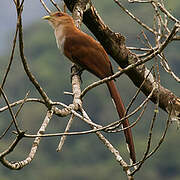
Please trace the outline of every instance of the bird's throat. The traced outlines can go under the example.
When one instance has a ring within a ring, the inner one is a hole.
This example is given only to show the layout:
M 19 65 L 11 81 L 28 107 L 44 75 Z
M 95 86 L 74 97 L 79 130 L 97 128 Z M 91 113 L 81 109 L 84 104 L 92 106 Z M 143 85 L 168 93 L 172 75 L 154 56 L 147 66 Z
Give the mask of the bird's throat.
M 65 33 L 64 32 L 64 28 L 63 27 L 60 27 L 56 28 L 54 32 L 55 34 L 57 45 L 59 49 L 63 52 L 64 52 L 64 44 L 66 37 Z

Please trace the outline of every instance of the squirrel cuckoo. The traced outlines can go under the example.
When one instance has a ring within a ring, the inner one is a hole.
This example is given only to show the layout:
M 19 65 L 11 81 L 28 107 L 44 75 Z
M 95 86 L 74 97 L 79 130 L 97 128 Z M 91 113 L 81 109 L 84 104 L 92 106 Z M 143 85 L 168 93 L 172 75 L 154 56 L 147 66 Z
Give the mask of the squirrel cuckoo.
M 42 18 L 48 20 L 49 24 L 53 27 L 57 43 L 58 48 L 61 49 L 65 56 L 74 63 L 81 67 L 79 68 L 85 69 L 96 76 L 101 79 L 113 75 L 112 66 L 109 59 L 107 54 L 103 47 L 94 39 L 77 28 L 74 23 L 73 18 L 67 14 L 62 12 L 56 12 Z M 119 93 L 115 85 L 114 80 L 109 80 L 111 81 L 106 82 L 107 85 L 112 98 L 114 102 L 120 119 L 124 117 L 125 113 L 125 108 L 122 101 Z M 130 157 L 133 163 L 135 163 L 136 159 L 132 133 L 130 127 L 124 131 L 126 140 L 130 154 Z M 130 126 L 127 118 L 122 123 L 124 128 Z

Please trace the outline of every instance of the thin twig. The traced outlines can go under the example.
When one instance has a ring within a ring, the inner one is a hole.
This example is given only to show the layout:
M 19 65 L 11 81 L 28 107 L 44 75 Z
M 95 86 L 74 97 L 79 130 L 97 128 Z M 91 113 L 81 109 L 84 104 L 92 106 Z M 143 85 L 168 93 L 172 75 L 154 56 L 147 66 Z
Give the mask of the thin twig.
M 166 72 L 170 74 L 177 82 L 180 82 L 180 78 L 175 75 L 175 74 L 171 69 L 166 58 L 162 52 L 160 55 L 159 53 L 160 60 L 162 61 L 160 61 L 162 66 Z
M 126 111 L 125 115 L 127 115 L 128 112 L 133 103 L 137 97 L 138 95 L 141 91 L 141 89 L 147 79 L 153 68 L 154 67 L 152 67 L 149 72 L 146 76 L 145 78 L 139 87 L 133 98 L 131 100 L 126 109 Z
M 40 99 L 34 98 L 27 98 L 24 103 L 31 102 L 37 102 L 43 104 L 44 104 L 44 101 Z M 11 106 L 9 107 L 13 107 L 23 103 L 24 99 L 20 100 L 19 100 L 13 103 L 9 104 Z M 2 112 L 8 109 L 8 106 L 3 106 L 5 107 L 0 108 L 0 112 Z
M 134 170 L 132 174 L 134 175 L 137 171 L 139 171 L 143 164 L 146 160 L 146 158 L 150 150 L 152 138 L 152 134 L 153 134 L 152 132 L 154 127 L 156 118 L 158 113 L 159 101 L 159 92 L 158 90 L 157 102 L 155 106 L 154 115 L 151 122 L 151 126 L 150 126 L 148 139 L 147 144 L 146 151 L 145 149 L 144 155 L 141 161 L 140 162 L 139 167 L 138 165 L 137 169 Z M 159 90 L 160 82 L 160 76 L 158 63 L 156 58 L 155 60 L 157 72 L 157 78 L 154 79 L 157 79 L 158 88 Z
M 155 33 L 156 33 L 154 30 L 144 23 L 139 19 L 136 17 L 123 6 L 118 0 L 114 0 L 115 3 L 126 13 L 134 20 L 143 27 L 147 30 L 154 34 Z
M 16 41 L 18 33 L 18 25 L 16 25 L 16 29 L 13 41 L 13 46 L 12 47 L 11 54 L 8 66 L 7 65 L 7 69 L 4 75 L 4 77 L 1 84 L 1 89 L 3 89 L 5 83 L 9 72 L 10 72 L 10 70 L 14 56 L 15 49 L 16 45 Z M 0 98 L 1 96 L 1 90 L 0 92 Z
M 46 11 L 50 14 L 51 12 L 46 5 L 43 0 L 40 0 L 41 3 Z
M 104 126 L 104 128 L 108 128 L 107 129 L 114 126 L 121 124 L 123 120 L 128 118 L 135 114 L 136 113 L 142 108 L 144 107 L 142 106 L 145 106 L 147 102 L 148 102 L 156 88 L 155 86 L 153 89 L 146 99 L 133 111 L 124 117 L 120 119 L 122 120 L 120 120 L 116 121 L 106 126 Z M 137 122 L 133 123 L 129 126 L 121 129 L 118 131 L 123 131 L 134 126 L 136 123 Z
M 156 56 L 156 55 L 161 54 L 161 53 L 167 46 L 172 40 L 175 35 L 177 32 L 178 26 L 175 24 L 171 32 L 160 46 L 158 49 L 151 54 L 145 58 L 141 60 L 141 62 L 145 62 L 144 63 L 150 60 Z M 138 62 L 137 62 L 134 64 L 138 64 Z
M 50 0 L 53 5 L 55 6 L 57 10 L 61 12 L 62 11 L 58 5 L 57 6 L 57 2 L 56 4 L 54 0 Z
M 3 89 L 0 88 L 0 90 L 5 101 L 7 105 L 11 116 L 16 129 L 18 133 L 19 135 L 21 131 L 22 130 L 20 130 L 17 122 L 14 114 L 9 102 L 6 95 L 3 90 Z
M 158 143 L 152 151 L 147 155 L 145 160 L 151 157 L 159 148 L 164 141 L 165 137 L 166 137 L 167 131 L 169 127 L 171 118 L 171 112 L 169 112 L 169 113 L 166 123 L 164 132 L 161 137 Z M 140 164 L 142 160 L 140 160 L 140 161 L 132 165 L 132 166 Z M 131 173 L 134 174 L 134 171 Z
M 180 21 L 177 19 L 170 13 L 169 12 L 162 4 L 156 1 L 153 1 L 160 10 L 165 14 L 173 21 L 176 23 L 180 23 Z
M 129 3 L 150 3 L 152 1 L 150 0 L 128 0 Z
M 62 148 L 67 136 L 65 135 L 63 135 L 60 140 L 57 150 L 59 152 L 60 152 Z M 72 114 L 69 120 L 65 130 L 64 133 L 68 132 L 72 124 L 74 117 L 74 115 Z
M 110 133 L 115 133 L 123 131 L 127 129 L 132 128 L 140 121 L 146 109 L 148 103 L 149 99 L 148 100 L 148 101 L 145 102 L 142 108 L 143 108 L 140 114 L 133 123 L 132 122 L 129 126 L 119 129 L 116 130 L 116 128 L 119 127 L 119 124 L 114 127 L 113 126 L 109 128 L 105 129 L 104 128 L 106 127 L 103 127 L 104 131 Z M 115 129 L 115 130 L 111 130 L 111 129 Z
M 15 115 L 15 117 L 16 119 L 23 106 L 24 105 L 29 93 L 30 92 L 28 92 L 22 102 L 18 110 Z M 12 120 L 8 127 L 6 129 L 2 134 L 0 137 L 0 139 L 2 139 L 8 131 L 13 124 L 15 122 Z M 11 108 L 11 105 L 10 106 Z

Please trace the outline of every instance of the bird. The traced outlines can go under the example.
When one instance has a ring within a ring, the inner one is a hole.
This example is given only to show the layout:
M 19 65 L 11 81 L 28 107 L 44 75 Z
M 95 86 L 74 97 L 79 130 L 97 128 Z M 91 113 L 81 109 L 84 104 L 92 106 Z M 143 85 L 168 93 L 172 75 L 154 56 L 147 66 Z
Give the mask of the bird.
M 84 69 L 88 71 L 93 74 L 100 79 L 102 79 L 113 75 L 113 69 L 107 53 L 99 42 L 89 35 L 77 28 L 72 17 L 66 13 L 58 11 L 51 14 L 43 17 L 43 19 L 47 20 L 54 30 L 54 32 L 58 48 L 62 51 L 62 52 L 71 62 L 75 63 L 79 67 L 84 70 Z M 108 88 L 113 101 L 120 119 L 124 117 L 126 111 L 119 92 L 115 84 L 114 79 L 106 82 Z M 132 133 L 131 129 L 127 127 L 129 127 L 129 123 L 128 119 L 124 119 L 122 123 L 123 128 L 127 128 L 124 132 L 128 150 L 130 154 L 131 163 L 136 163 L 136 157 L 135 150 Z

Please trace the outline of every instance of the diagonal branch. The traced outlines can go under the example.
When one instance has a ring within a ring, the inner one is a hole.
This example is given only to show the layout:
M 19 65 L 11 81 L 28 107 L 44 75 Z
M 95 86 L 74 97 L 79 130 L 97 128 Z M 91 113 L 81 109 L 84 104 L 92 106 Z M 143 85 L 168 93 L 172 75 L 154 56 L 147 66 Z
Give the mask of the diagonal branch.
M 22 101 L 18 110 L 15 115 L 15 119 L 17 117 L 20 112 L 22 108 L 25 103 L 26 100 L 29 93 L 27 93 L 25 97 Z M 3 138 L 13 124 L 14 122 L 14 120 L 12 120 L 8 127 L 6 129 L 2 134 L 0 137 L 0 140 Z M 10 107 L 12 107 L 10 103 L 9 106 Z M 8 107 L 8 106 L 7 105 L 7 107 Z
M 143 27 L 147 30 L 154 34 L 154 33 L 158 33 L 154 31 L 154 30 L 144 23 L 139 19 L 136 17 L 130 12 L 125 8 L 124 7 L 118 0 L 114 0 L 116 4 L 118 4 L 119 7 L 126 13 L 134 20 Z
M 16 45 L 16 41 L 18 33 L 18 25 L 16 25 L 16 29 L 14 37 L 12 49 L 10 58 L 9 63 L 7 67 L 7 69 L 4 75 L 4 77 L 0 86 L 1 89 L 3 89 L 5 83 L 9 72 L 11 67 L 14 56 L 15 49 Z M 1 96 L 1 90 L 0 92 L 0 98 Z
M 96 37 L 103 46 L 109 55 L 119 64 L 121 68 L 125 68 L 129 65 L 139 63 L 139 58 L 126 47 L 125 43 L 125 39 L 120 33 L 116 33 L 111 30 L 103 21 L 97 12 L 93 5 L 91 7 L 84 12 L 83 21 L 84 23 L 89 29 Z M 128 71 L 126 73 L 135 85 L 135 86 L 140 87 L 143 81 L 146 80 L 141 89 L 141 91 L 147 96 L 148 96 L 156 85 L 155 80 L 152 74 L 150 72 L 149 78 L 145 80 L 145 76 L 149 73 L 149 69 L 143 64 L 142 64 L 137 67 L 135 66 Z M 179 104 L 180 98 L 179 98 L 169 90 L 164 87 L 160 85 L 159 90 L 159 105 L 163 110 L 167 112 L 168 110 L 169 102 L 173 99 L 174 104 Z M 74 6 L 77 1 L 73 0 L 64 0 L 65 3 L 71 12 L 73 10 Z M 161 52 L 167 46 L 166 42 L 169 41 L 170 35 L 169 38 L 167 38 L 161 46 L 161 48 L 157 50 L 157 54 L 156 55 Z M 158 98 L 158 94 L 155 90 L 151 98 L 152 102 L 156 103 Z M 153 58 L 154 56 L 154 52 L 148 57 L 149 58 Z M 180 114 L 180 111 L 177 111 L 177 115 Z M 173 35 L 174 37 L 174 32 Z M 145 59 L 148 60 L 147 58 Z
M 16 120 L 16 118 L 11 107 L 9 102 L 3 90 L 3 89 L 0 88 L 0 92 L 1 92 L 4 99 L 7 105 L 11 116 L 16 129 L 19 135 L 21 133 L 21 129 L 20 131 L 18 124 Z
M 58 152 L 60 152 L 62 148 L 67 136 L 65 135 L 63 135 L 60 140 L 58 147 L 56 150 Z M 72 114 L 69 120 L 65 130 L 64 133 L 67 133 L 69 130 L 72 124 L 74 118 L 74 114 Z
M 46 11 L 50 14 L 51 12 L 46 5 L 43 0 L 40 0 L 40 2 Z
M 19 47 L 20 55 L 24 69 L 29 79 L 38 91 L 42 97 L 45 102 L 45 105 L 50 109 L 52 105 L 51 106 L 51 101 L 45 92 L 39 84 L 33 75 L 30 71 L 26 58 L 24 54 L 24 48 L 23 35 L 22 22 L 21 15 L 23 8 L 22 10 L 23 6 L 23 3 L 20 7 L 19 4 L 19 0 L 17 2 L 16 10 L 17 9 L 18 22 L 17 22 L 19 29 Z

